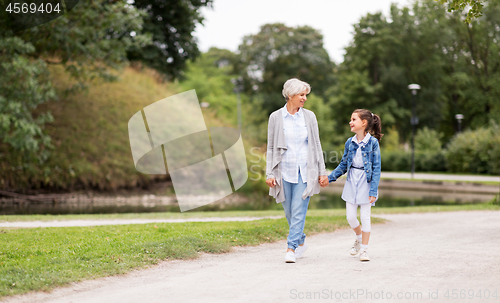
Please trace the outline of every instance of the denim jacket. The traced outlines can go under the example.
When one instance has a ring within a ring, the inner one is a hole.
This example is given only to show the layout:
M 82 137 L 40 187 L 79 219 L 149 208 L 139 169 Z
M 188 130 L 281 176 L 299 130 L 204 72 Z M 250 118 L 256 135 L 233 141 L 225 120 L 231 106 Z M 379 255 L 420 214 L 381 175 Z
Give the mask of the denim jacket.
M 364 165 L 364 170 L 367 177 L 367 181 L 370 185 L 369 196 L 377 196 L 381 172 L 381 157 L 379 143 L 375 137 L 371 137 L 366 145 L 362 148 L 362 154 Z M 328 177 L 329 182 L 334 182 L 341 176 L 346 173 L 349 179 L 349 170 L 352 165 L 353 159 L 358 148 L 358 144 L 353 141 L 351 136 L 346 142 L 343 156 L 339 165 L 331 173 Z

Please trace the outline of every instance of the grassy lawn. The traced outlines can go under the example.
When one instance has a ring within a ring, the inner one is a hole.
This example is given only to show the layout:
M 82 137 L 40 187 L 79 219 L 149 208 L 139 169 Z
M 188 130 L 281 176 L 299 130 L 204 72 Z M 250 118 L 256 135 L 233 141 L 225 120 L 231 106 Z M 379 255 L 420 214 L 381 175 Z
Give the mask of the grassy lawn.
M 288 232 L 287 221 L 283 219 L 269 219 L 247 222 L 212 222 L 166 223 L 81 227 L 21 229 L 4 229 L 0 231 L 0 297 L 36 290 L 46 290 L 75 281 L 125 273 L 133 269 L 140 268 L 155 264 L 162 260 L 196 258 L 201 252 L 212 253 L 226 253 L 234 246 L 256 245 L 285 239 Z M 344 216 L 312 216 L 307 219 L 305 231 L 308 235 L 348 227 Z M 373 223 L 382 223 L 383 219 L 374 219 Z
M 283 210 L 260 210 L 258 211 L 237 211 L 187 212 L 181 213 L 163 212 L 141 213 L 102 214 L 63 215 L 0 215 L 0 222 L 33 221 L 44 221 L 85 220 L 101 220 L 124 219 L 181 219 L 198 218 L 221 217 L 257 217 L 284 216 Z M 429 212 L 446 211 L 491 210 L 500 210 L 500 206 L 490 203 L 483 203 L 479 204 L 453 205 L 438 205 L 405 207 L 372 207 L 372 214 L 395 213 Z M 340 209 L 312 209 L 308 210 L 308 216 L 337 216 L 345 214 L 345 208 Z

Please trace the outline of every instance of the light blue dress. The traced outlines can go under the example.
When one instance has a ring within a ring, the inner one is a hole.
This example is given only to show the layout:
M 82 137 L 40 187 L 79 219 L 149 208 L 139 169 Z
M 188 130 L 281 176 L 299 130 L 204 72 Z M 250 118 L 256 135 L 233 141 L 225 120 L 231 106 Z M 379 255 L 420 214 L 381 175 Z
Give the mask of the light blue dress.
M 372 134 L 368 133 L 360 143 L 357 142 L 356 135 L 352 136 L 352 141 L 358 144 L 358 148 L 354 157 L 353 158 L 352 166 L 349 170 L 349 175 L 348 179 L 345 184 L 341 198 L 348 203 L 360 205 L 369 203 L 369 197 L 370 185 L 367 181 L 366 174 L 363 167 L 362 146 L 365 146 L 368 142 Z M 370 205 L 374 206 L 375 202 Z

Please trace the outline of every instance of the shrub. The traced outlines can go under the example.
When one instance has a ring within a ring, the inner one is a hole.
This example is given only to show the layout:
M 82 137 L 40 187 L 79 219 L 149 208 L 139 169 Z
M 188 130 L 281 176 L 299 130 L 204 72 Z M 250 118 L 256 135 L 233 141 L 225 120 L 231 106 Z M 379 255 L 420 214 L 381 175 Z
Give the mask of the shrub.
M 436 131 L 427 127 L 423 127 L 417 131 L 415 138 L 415 149 L 418 151 L 438 151 L 442 150 L 442 143 L 443 134 Z
M 445 155 L 443 151 L 415 151 L 415 171 L 437 172 L 446 171 L 447 169 L 447 164 Z M 388 151 L 386 152 L 382 151 L 382 171 L 411 171 L 411 152 L 397 151 Z
M 469 173 L 475 173 L 492 174 L 496 175 L 500 174 L 500 126 L 494 122 L 491 122 L 490 126 L 477 129 L 476 131 L 468 130 L 455 136 L 450 142 L 447 148 L 446 156 L 450 172 Z

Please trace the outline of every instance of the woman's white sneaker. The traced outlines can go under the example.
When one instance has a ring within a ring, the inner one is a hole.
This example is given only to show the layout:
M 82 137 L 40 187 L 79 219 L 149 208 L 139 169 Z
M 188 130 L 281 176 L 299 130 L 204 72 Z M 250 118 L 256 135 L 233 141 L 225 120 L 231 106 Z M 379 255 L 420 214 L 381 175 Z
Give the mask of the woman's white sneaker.
M 288 263 L 295 263 L 296 259 L 295 254 L 293 251 L 288 251 L 285 256 L 285 262 Z
M 370 261 L 370 259 L 368 255 L 366 250 L 362 250 L 364 251 L 361 251 L 360 255 L 359 258 L 360 256 L 360 261 Z
M 361 245 L 360 247 L 361 243 L 361 242 L 356 239 L 352 247 L 351 246 L 350 254 L 354 256 L 355 255 L 360 251 Z
M 308 244 L 304 242 L 304 245 L 300 246 L 299 245 L 295 251 L 295 256 L 296 258 L 300 258 L 302 257 L 304 252 L 307 250 L 308 246 Z

